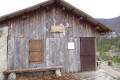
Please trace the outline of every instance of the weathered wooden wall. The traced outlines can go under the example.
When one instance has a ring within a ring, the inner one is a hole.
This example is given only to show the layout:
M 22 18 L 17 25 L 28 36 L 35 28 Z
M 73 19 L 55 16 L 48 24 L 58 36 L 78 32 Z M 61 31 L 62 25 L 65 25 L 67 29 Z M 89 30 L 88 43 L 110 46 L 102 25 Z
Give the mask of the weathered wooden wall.
M 26 19 L 22 19 L 22 17 L 21 15 L 14 18 L 8 20 L 5 24 L 9 26 L 8 46 L 8 69 L 14 69 L 35 68 L 47 66 L 53 66 L 57 65 L 64 66 L 64 71 L 67 72 L 75 72 L 80 71 L 80 37 L 90 37 L 97 36 L 97 32 L 98 33 L 94 28 L 94 25 L 84 20 L 79 21 L 78 17 L 68 10 L 62 10 L 61 7 L 55 6 L 50 6 L 50 9 L 45 8 L 41 8 L 31 12 L 24 14 L 28 17 Z M 29 46 L 28 48 L 29 39 L 44 39 L 44 63 L 42 64 L 29 64 L 29 58 L 28 60 L 29 54 Z M 51 33 L 51 25 L 63 25 L 65 29 L 66 30 L 62 33 Z M 74 42 L 75 44 L 75 49 L 73 50 L 68 50 L 67 46 L 70 41 Z

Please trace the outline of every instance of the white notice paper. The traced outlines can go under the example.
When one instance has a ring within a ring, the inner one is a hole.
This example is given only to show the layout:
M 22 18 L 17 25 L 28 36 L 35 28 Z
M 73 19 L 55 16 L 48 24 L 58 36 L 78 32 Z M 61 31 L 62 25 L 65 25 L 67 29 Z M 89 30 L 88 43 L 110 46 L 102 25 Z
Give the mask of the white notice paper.
M 74 42 L 68 42 L 68 49 L 74 49 Z

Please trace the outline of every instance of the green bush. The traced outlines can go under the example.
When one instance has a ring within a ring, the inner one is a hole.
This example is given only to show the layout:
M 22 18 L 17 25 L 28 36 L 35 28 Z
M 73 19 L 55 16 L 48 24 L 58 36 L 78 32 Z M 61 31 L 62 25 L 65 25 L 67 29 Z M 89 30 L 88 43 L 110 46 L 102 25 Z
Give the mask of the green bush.
M 103 53 L 101 51 L 99 57 L 103 59 L 105 61 L 106 61 L 110 60 L 116 63 L 120 63 L 120 57 L 118 55 L 114 56 L 107 55 L 106 53 Z
M 116 63 L 120 63 L 120 55 L 112 56 L 106 54 L 105 52 L 108 52 L 112 47 L 113 45 L 116 49 L 117 48 L 114 52 L 120 52 L 120 39 L 119 41 L 120 37 L 116 37 L 114 38 L 108 38 L 110 39 L 106 38 L 101 38 L 103 39 L 98 38 L 96 39 L 97 41 L 97 51 L 100 53 L 99 56 L 100 57 L 104 60 L 106 61 L 110 60 Z
M 119 78 L 116 80 L 120 80 L 120 76 Z

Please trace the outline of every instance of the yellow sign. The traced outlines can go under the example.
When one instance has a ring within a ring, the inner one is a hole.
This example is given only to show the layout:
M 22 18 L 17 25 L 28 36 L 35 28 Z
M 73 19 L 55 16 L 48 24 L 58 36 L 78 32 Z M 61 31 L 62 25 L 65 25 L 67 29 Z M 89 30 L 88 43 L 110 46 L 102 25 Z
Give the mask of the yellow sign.
M 51 26 L 51 32 L 61 32 L 59 33 L 64 32 L 64 27 L 62 26 Z

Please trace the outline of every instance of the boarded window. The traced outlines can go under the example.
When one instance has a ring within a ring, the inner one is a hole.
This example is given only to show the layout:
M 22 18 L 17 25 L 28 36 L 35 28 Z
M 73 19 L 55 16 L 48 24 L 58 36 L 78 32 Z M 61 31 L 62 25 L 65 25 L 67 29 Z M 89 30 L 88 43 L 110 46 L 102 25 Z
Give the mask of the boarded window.
M 43 39 L 31 39 L 29 42 L 29 50 L 30 54 L 29 52 L 29 58 L 30 64 L 39 63 L 43 63 L 44 59 L 44 43 Z

